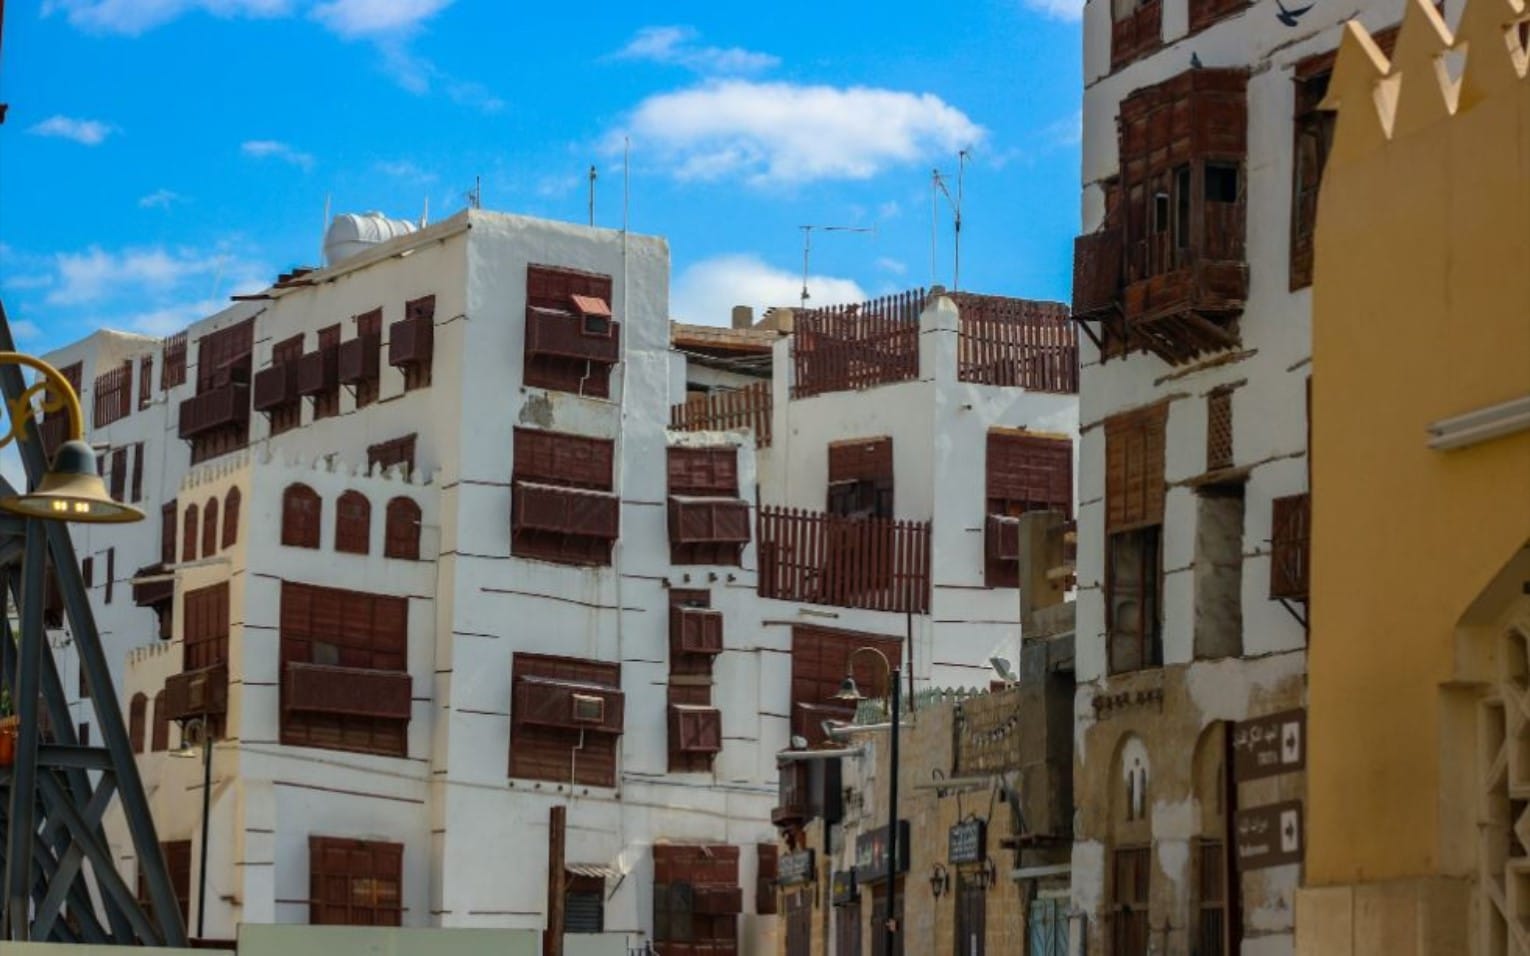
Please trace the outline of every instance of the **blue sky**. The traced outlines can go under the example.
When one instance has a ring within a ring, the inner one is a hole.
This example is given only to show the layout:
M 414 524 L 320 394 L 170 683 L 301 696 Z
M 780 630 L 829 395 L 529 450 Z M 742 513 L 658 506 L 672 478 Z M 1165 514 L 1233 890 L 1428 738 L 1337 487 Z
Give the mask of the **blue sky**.
M 803 224 L 876 227 L 876 233 L 814 233 L 811 289 L 819 305 L 931 283 L 931 168 L 942 169 L 955 193 L 959 149 L 972 151 L 966 170 L 961 286 L 980 291 L 1066 300 L 1078 213 L 1080 46 L 1077 0 L 967 0 L 947 8 L 912 3 L 638 4 L 530 4 L 465 0 L 45 0 L 8 4 L 0 69 L 0 100 L 12 104 L 0 137 L 0 289 L 23 347 L 41 352 L 103 325 L 167 335 L 291 266 L 317 262 L 327 196 L 334 212 L 371 210 L 416 219 L 428 199 L 433 220 L 456 212 L 479 175 L 484 207 L 581 222 L 587 219 L 587 169 L 598 166 L 597 223 L 620 226 L 623 138 L 630 140 L 631 228 L 669 238 L 672 256 L 672 314 L 689 322 L 726 323 L 729 304 L 790 304 L 800 285 Z M 951 284 L 951 211 L 942 198 L 938 216 L 937 281 Z

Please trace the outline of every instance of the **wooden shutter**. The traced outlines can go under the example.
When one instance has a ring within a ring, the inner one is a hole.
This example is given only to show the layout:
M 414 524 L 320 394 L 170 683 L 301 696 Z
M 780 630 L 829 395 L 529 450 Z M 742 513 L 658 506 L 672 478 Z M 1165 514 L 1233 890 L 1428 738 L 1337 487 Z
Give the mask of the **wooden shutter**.
M 128 461 L 127 463 L 128 448 L 125 446 L 114 449 L 111 454 L 110 465 L 110 494 L 113 499 L 120 502 L 126 500 Z
M 1166 404 L 1159 404 L 1106 419 L 1106 523 L 1108 533 L 1162 524 L 1165 491 L 1164 470 Z
M 140 357 L 139 371 L 138 406 L 140 410 L 147 408 L 152 402 L 152 384 L 153 354 L 147 354 Z
M 403 465 L 406 476 L 414 472 L 416 435 L 410 434 L 399 438 L 369 446 L 367 451 L 369 471 L 375 468 L 386 469 L 395 465 Z
M 891 480 L 894 476 L 894 465 L 891 437 L 879 437 L 831 442 L 828 448 L 828 478 L 829 482 Z
M 173 499 L 161 508 L 161 563 L 169 565 L 176 563 L 177 502 Z
M 108 547 L 106 554 L 106 571 L 104 585 L 104 602 L 110 604 L 113 599 L 113 589 L 115 577 L 115 547 Z
M 401 926 L 402 844 L 316 836 L 310 836 L 310 925 L 352 925 Z
M 1008 429 L 992 429 L 987 436 L 986 483 L 989 502 L 1012 503 L 1015 507 L 989 513 L 1016 513 L 1028 510 L 1054 509 L 1072 516 L 1072 442 L 1069 438 L 1036 435 Z
M 151 747 L 152 752 L 161 752 L 168 749 L 169 733 L 169 718 L 166 706 L 166 695 L 164 690 L 159 690 L 154 697 L 153 729 Z
M 215 497 L 209 499 L 204 506 L 202 518 L 202 557 L 210 557 L 217 553 L 218 547 L 219 535 L 221 528 L 219 521 L 219 502 Z
M 1218 389 L 1207 395 L 1207 471 L 1229 468 L 1233 465 L 1232 389 Z
M 87 556 L 81 560 L 81 574 L 83 586 L 87 589 L 94 587 L 94 576 L 93 572 L 94 564 L 93 557 Z
M 131 481 L 131 495 L 130 500 L 134 503 L 142 501 L 144 476 L 144 453 L 145 447 L 144 443 L 140 442 L 133 445 L 133 463 Z
M 514 434 L 514 475 L 516 479 L 548 484 L 608 491 L 613 488 L 614 443 L 609 440 L 556 432 L 516 428 Z
M 134 694 L 130 702 L 129 725 L 130 746 L 134 754 L 142 754 L 144 750 L 148 699 L 142 692 Z
M 616 762 L 618 743 L 624 720 L 620 665 L 587 659 L 516 653 L 512 663 L 513 696 L 509 776 L 591 786 L 613 787 L 616 783 Z M 576 687 L 581 695 L 601 697 L 605 702 L 602 726 L 589 733 L 590 724 L 584 724 L 584 731 L 567 719 L 571 697 Z M 523 685 L 539 686 L 537 690 L 523 689 Z
M 735 448 L 698 448 L 670 447 L 667 452 L 668 486 L 670 495 L 735 497 L 738 493 L 737 452 Z
M 757 847 L 756 913 L 762 915 L 773 915 L 777 913 L 777 896 L 775 882 L 778 876 L 779 848 L 773 843 L 759 843 Z
M 283 496 L 282 531 L 282 545 L 315 549 L 320 546 L 320 535 L 322 512 L 322 502 L 318 494 L 308 486 L 300 483 L 287 486 Z
M 198 554 L 199 530 L 198 516 L 200 511 L 195 504 L 191 504 L 186 507 L 184 524 L 181 561 L 186 562 L 196 560 Z
M 829 718 L 846 720 L 853 716 L 855 706 L 833 699 L 849 669 L 852 652 L 865 645 L 883 651 L 893 668 L 901 665 L 902 638 L 805 626 L 792 628 L 791 675 L 791 697 L 792 733 L 803 735 L 812 745 L 825 739 L 822 722 Z M 853 675 L 862 694 L 873 699 L 887 695 L 886 676 L 871 654 L 862 654 L 854 660 Z
M 250 377 L 250 358 L 253 347 L 254 319 L 252 318 L 201 337 L 197 342 L 197 394 L 201 394 L 213 388 L 239 381 L 248 384 Z
M 185 383 L 187 368 L 187 333 L 183 331 L 167 338 L 163 341 L 164 355 L 161 374 L 161 389 L 167 391 Z
M 232 547 L 237 542 L 237 537 L 242 497 L 239 488 L 231 488 L 225 498 L 223 512 L 222 544 L 225 549 Z
M 695 705 L 672 704 L 669 708 L 669 739 L 671 748 L 681 753 L 692 754 L 716 754 L 722 750 L 722 736 L 720 711 L 714 708 Z
M 337 502 L 335 550 L 340 552 L 364 555 L 369 553 L 370 525 L 370 503 L 364 494 L 353 490 L 349 490 L 341 494 Z
M 387 503 L 385 521 L 385 557 L 418 561 L 421 529 L 421 509 L 414 500 L 404 497 L 395 497 Z
M 183 598 L 183 669 L 187 671 L 198 670 L 227 662 L 229 658 L 228 639 L 230 628 L 229 584 L 224 583 L 187 591 Z

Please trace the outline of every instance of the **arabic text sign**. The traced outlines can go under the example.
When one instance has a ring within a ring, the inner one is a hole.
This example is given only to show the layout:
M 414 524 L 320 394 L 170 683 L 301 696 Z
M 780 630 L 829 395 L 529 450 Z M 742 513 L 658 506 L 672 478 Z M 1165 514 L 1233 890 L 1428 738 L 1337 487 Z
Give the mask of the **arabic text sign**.
M 1259 717 L 1236 723 L 1233 730 L 1233 748 L 1234 778 L 1239 782 L 1263 778 L 1303 769 L 1305 762 L 1305 710 L 1294 710 Z
M 1285 864 L 1302 862 L 1303 854 L 1303 824 L 1302 805 L 1300 801 L 1288 801 L 1239 811 L 1235 820 L 1237 858 L 1240 871 L 1247 871 Z

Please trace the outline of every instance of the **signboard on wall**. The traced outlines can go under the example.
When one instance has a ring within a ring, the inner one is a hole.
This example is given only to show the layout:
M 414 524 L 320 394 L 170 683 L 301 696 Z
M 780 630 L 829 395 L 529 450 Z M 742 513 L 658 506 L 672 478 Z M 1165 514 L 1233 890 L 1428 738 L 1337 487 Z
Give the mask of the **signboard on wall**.
M 1286 864 L 1301 862 L 1303 857 L 1303 830 L 1302 805 L 1300 801 L 1288 801 L 1238 811 L 1235 821 L 1235 837 L 1239 871 L 1247 871 Z
M 986 859 L 986 822 L 980 819 L 974 818 L 957 823 L 950 828 L 948 835 L 948 862 L 953 864 L 976 863 Z
M 1253 780 L 1303 769 L 1305 765 L 1305 711 L 1297 709 L 1237 722 L 1233 730 L 1234 779 L 1239 782 Z
M 788 854 L 781 857 L 778 864 L 777 882 L 784 886 L 796 885 L 814 882 L 816 875 L 813 849 L 807 849 Z
M 831 878 L 831 903 L 836 906 L 854 904 L 858 898 L 858 894 L 855 871 L 851 870 L 834 871 Z
M 887 879 L 888 873 L 888 827 L 882 827 L 858 836 L 856 842 L 856 875 L 858 883 L 863 884 Z M 896 873 L 908 872 L 909 867 L 910 832 L 908 820 L 898 820 L 898 856 Z

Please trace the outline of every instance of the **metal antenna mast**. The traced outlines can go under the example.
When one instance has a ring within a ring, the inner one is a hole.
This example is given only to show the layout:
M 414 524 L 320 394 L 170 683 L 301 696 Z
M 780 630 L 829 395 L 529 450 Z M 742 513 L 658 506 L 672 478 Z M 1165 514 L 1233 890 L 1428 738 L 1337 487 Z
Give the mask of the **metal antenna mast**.
M 597 175 L 597 170 L 596 166 L 592 164 L 589 168 L 588 177 L 589 187 L 588 206 L 589 224 L 592 228 L 595 224 L 595 199 Z
M 806 309 L 810 297 L 808 283 L 812 231 L 816 229 L 826 232 L 876 233 L 876 227 L 831 226 L 819 225 L 804 225 L 799 227 L 803 233 L 803 256 L 802 287 L 800 295 L 800 302 L 801 308 Z
M 960 250 L 965 166 L 970 158 L 970 149 L 962 149 L 958 155 L 959 162 L 957 190 L 954 198 L 946 185 L 946 179 L 938 169 L 932 170 L 931 213 L 931 285 L 936 283 L 936 220 L 937 192 L 945 197 L 952 208 L 954 216 L 954 240 L 952 289 L 960 289 Z

